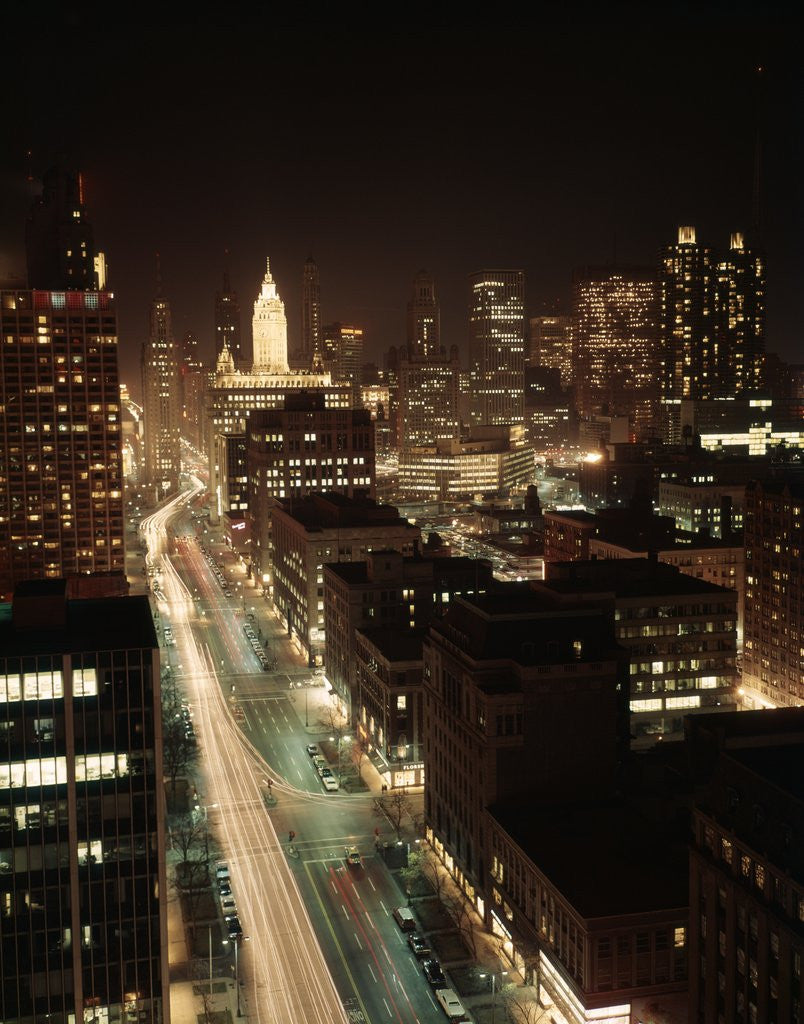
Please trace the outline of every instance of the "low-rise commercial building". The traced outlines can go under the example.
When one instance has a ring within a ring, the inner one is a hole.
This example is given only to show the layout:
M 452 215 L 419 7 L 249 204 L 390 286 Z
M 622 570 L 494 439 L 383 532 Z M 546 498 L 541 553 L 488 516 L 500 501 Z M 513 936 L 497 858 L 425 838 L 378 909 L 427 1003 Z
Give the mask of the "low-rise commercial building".
M 312 664 L 322 664 L 324 657 L 324 565 L 330 562 L 363 561 L 371 550 L 390 548 L 412 556 L 420 544 L 421 530 L 399 515 L 395 506 L 378 504 L 371 498 L 350 498 L 334 492 L 306 496 L 298 500 L 287 500 L 273 511 L 274 583 L 273 601 L 275 610 L 290 636 Z

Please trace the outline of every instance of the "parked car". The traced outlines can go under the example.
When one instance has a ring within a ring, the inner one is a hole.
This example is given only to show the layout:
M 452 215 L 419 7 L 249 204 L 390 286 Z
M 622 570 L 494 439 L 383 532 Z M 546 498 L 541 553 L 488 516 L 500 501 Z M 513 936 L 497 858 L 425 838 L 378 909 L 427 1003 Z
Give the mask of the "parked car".
M 230 939 L 235 939 L 243 934 L 242 926 L 237 915 L 233 915 L 225 917 L 225 924 L 227 929 L 227 933 Z
M 217 862 L 215 868 L 216 879 L 219 883 L 224 880 L 229 881 L 230 877 L 229 865 L 225 862 Z
M 428 957 L 431 952 L 430 944 L 422 935 L 417 932 L 412 932 L 408 937 L 408 943 L 413 953 L 419 958 Z
M 423 959 L 422 965 L 423 971 L 429 983 L 435 988 L 446 987 L 446 980 L 438 960 L 434 958 Z
M 226 895 L 221 895 L 221 906 L 224 916 L 236 915 L 237 911 L 236 902 L 231 893 Z
M 416 927 L 416 920 L 411 910 L 406 907 L 399 907 L 394 909 L 393 916 L 402 931 L 414 931 Z
M 329 792 L 336 791 L 340 788 L 338 782 L 332 775 L 325 777 L 322 779 L 325 789 Z
M 448 1018 L 452 1020 L 462 1020 L 465 1016 L 465 1011 L 456 993 L 451 988 L 436 989 L 435 994 L 437 1001 Z

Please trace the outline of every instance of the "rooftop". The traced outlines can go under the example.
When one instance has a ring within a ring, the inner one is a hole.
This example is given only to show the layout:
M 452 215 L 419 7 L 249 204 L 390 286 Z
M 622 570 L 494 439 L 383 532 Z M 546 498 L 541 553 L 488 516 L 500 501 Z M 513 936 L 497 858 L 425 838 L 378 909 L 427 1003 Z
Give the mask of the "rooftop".
M 390 662 L 399 662 L 420 661 L 422 657 L 422 648 L 423 640 L 429 630 L 425 627 L 418 627 L 414 629 L 404 628 L 377 627 L 356 630 L 357 634 L 364 637 L 379 651 L 384 658 Z
M 647 814 L 643 809 L 623 801 L 551 807 L 543 815 L 533 808 L 523 815 L 521 802 L 491 806 L 490 813 L 526 853 L 539 869 L 584 918 L 598 918 L 688 907 L 688 865 L 687 826 L 683 816 Z
M 804 800 L 804 774 L 801 769 L 804 764 L 804 741 L 785 745 L 760 748 L 753 747 L 730 751 L 729 755 L 741 763 L 752 772 L 800 801 Z
M 158 644 L 148 599 L 145 595 L 97 599 L 79 599 L 66 601 L 65 616 L 62 624 L 58 624 L 53 618 L 38 617 L 28 607 L 21 616 L 17 614 L 16 602 L 19 597 L 36 599 L 36 592 L 27 583 L 17 588 L 14 605 L 0 606 L 0 650 L 7 656 L 72 653 L 101 650 L 142 649 L 158 649 Z M 40 609 L 46 616 L 49 610 L 46 598 Z M 36 584 L 50 584 L 52 581 L 35 581 Z
M 301 524 L 309 531 L 356 527 L 401 527 L 410 530 L 412 535 L 419 536 L 421 530 L 399 515 L 396 506 L 381 504 L 368 497 L 351 498 L 336 492 L 310 494 L 300 499 L 286 500 L 277 514 L 283 513 Z
M 728 589 L 696 578 L 683 573 L 675 566 L 645 558 L 613 558 L 545 563 L 546 580 L 542 583 L 533 583 L 534 588 L 546 589 L 563 594 L 588 594 L 596 592 L 610 592 L 621 598 L 648 596 L 684 596 L 691 595 L 727 597 Z

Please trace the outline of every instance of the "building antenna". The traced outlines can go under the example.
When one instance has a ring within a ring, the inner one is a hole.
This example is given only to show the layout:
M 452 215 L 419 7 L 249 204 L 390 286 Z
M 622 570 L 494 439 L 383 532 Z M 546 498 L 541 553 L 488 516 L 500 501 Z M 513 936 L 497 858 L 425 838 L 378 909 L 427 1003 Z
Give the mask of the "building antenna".
M 764 110 L 764 75 L 765 71 L 763 65 L 757 65 L 755 79 L 755 112 L 756 124 L 754 158 L 752 200 L 752 245 L 759 246 L 762 230 L 762 125 Z
M 156 259 L 156 275 L 157 297 L 162 297 L 162 287 L 161 264 L 159 251 L 157 251 L 155 255 Z

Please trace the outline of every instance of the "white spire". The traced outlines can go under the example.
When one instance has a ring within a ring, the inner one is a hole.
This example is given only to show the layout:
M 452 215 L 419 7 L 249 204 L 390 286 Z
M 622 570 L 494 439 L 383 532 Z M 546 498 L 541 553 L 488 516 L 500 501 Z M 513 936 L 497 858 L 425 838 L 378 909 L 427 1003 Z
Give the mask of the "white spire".
M 259 294 L 254 304 L 254 312 L 252 322 L 253 338 L 254 372 L 283 373 L 288 371 L 287 352 L 287 324 L 283 303 L 277 292 L 277 288 L 270 271 L 270 259 L 266 257 L 266 271 Z

